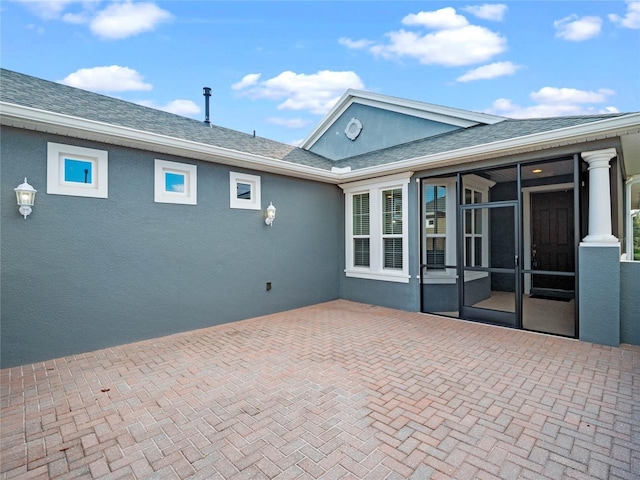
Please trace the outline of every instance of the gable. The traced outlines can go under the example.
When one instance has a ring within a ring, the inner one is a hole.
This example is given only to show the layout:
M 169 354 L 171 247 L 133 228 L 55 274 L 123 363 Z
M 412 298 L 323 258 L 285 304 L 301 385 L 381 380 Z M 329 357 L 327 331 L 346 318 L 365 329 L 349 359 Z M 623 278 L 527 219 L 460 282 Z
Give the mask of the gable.
M 323 156 L 328 159 L 336 161 L 368 153 L 478 125 L 486 125 L 501 122 L 505 118 L 475 112 L 388 96 L 376 93 L 354 90 L 348 90 L 336 103 L 332 109 L 301 144 L 301 148 Z
M 316 141 L 308 150 L 335 161 L 387 148 L 412 141 L 426 138 L 456 130 L 463 127 L 447 123 L 353 102 Z M 352 139 L 348 137 L 347 127 L 349 127 Z

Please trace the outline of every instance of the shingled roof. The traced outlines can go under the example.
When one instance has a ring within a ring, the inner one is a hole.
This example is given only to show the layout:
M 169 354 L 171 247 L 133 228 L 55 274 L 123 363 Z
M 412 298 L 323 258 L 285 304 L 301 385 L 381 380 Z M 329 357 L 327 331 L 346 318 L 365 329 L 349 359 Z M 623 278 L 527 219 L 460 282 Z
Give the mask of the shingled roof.
M 626 115 L 622 113 L 609 114 L 529 119 L 507 119 L 501 122 L 490 125 L 481 125 L 457 130 L 439 135 L 391 147 L 378 151 L 349 158 L 336 162 L 336 167 L 343 167 L 350 166 L 353 170 L 374 166 L 383 165 L 395 162 L 486 144 L 574 126 L 586 124 L 606 119 Z
M 203 122 L 121 100 L 0 68 L 0 100 L 9 103 L 129 128 L 196 142 L 299 164 L 330 170 L 334 163 L 326 158 L 294 146 L 218 126 L 208 125 Z
M 530 119 L 507 119 L 488 125 L 481 125 L 461 129 L 435 136 L 348 158 L 335 162 L 312 152 L 297 147 L 218 126 L 208 125 L 203 122 L 117 99 L 0 68 L 0 100 L 8 103 L 152 133 L 174 138 L 191 141 L 300 165 L 331 171 L 332 167 L 350 167 L 352 171 L 365 168 L 386 165 L 401 161 L 522 137 L 595 122 L 625 115 L 624 113 Z

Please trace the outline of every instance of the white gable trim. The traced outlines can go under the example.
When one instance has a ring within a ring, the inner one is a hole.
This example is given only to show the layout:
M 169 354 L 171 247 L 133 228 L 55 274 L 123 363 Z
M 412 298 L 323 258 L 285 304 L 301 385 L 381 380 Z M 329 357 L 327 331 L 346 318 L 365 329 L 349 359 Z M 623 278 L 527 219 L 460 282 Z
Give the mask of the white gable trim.
M 305 149 L 311 148 L 319 139 L 352 104 L 356 103 L 411 116 L 448 124 L 464 128 L 480 124 L 495 124 L 507 118 L 491 115 L 421 102 L 369 92 L 350 89 L 342 96 L 331 110 L 305 139 L 300 146 Z

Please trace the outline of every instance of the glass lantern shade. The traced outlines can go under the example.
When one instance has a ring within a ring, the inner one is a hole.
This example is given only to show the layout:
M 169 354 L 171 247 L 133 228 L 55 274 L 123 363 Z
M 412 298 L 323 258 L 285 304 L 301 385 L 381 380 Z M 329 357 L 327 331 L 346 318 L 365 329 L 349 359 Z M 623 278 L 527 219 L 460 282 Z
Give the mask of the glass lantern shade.
M 31 208 L 34 204 L 35 198 L 35 194 L 38 192 L 31 185 L 27 183 L 27 179 L 26 176 L 24 182 L 15 188 L 17 204 L 20 212 L 25 218 L 30 214 L 32 210 Z

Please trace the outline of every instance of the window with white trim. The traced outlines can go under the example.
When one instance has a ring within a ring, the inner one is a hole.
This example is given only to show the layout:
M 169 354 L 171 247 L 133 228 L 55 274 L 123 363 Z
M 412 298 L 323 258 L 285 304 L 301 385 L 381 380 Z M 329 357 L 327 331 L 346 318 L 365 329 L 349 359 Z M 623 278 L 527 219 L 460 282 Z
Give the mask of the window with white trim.
M 353 213 L 352 212 L 353 223 L 353 265 L 356 267 L 370 267 L 370 210 L 369 193 L 361 193 L 352 195 Z
M 486 236 L 486 231 L 488 222 L 486 209 L 465 210 L 465 266 L 487 266 L 486 261 L 488 254 Z M 485 193 L 473 188 L 465 188 L 464 199 L 464 204 L 470 204 L 483 203 L 485 200 Z
M 108 198 L 108 151 L 48 142 L 47 147 L 47 193 L 52 194 L 101 198 Z
M 424 193 L 425 203 L 424 207 L 425 223 L 426 258 L 427 269 L 431 271 L 445 271 L 447 247 L 446 249 L 447 215 L 447 185 L 427 184 L 424 187 Z
M 409 181 L 412 173 L 407 173 L 382 178 L 375 181 L 364 181 L 340 185 L 345 194 L 345 253 L 346 263 L 345 272 L 348 277 L 362 278 L 407 283 L 409 282 L 407 203 Z
M 197 166 L 193 165 L 156 159 L 154 166 L 154 201 L 157 203 L 165 203 L 195 205 L 197 204 Z
M 423 181 L 423 257 L 426 266 L 423 270 L 423 283 L 455 283 L 457 278 L 456 265 L 457 232 L 456 217 L 456 177 L 428 179 Z M 467 266 L 485 266 L 488 259 L 488 215 L 485 209 L 465 210 L 464 229 L 464 254 Z M 488 192 L 493 183 L 475 175 L 465 175 L 464 204 L 482 203 L 488 201 Z M 483 276 L 487 276 L 485 272 L 467 272 L 465 274 L 465 282 Z
M 261 210 L 261 177 L 259 176 L 235 172 L 230 172 L 230 208 L 244 209 Z

